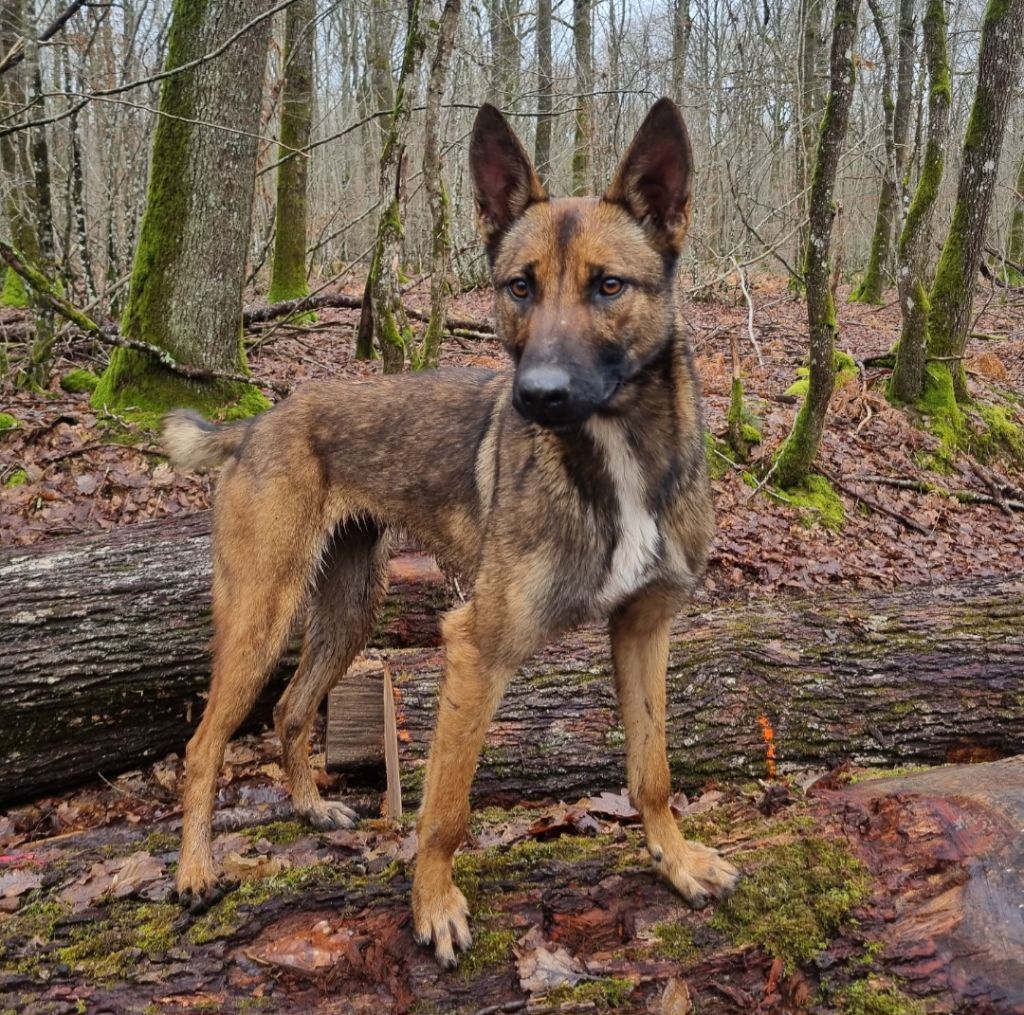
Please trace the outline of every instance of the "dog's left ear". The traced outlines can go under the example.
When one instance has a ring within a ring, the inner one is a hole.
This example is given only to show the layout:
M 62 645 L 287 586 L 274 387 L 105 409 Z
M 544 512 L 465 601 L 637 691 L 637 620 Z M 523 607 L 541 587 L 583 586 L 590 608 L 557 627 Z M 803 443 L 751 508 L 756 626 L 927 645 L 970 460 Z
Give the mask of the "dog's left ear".
M 492 253 L 498 241 L 511 224 L 533 203 L 548 199 L 528 155 L 500 111 L 490 104 L 481 106 L 475 119 L 470 146 L 470 163 L 474 186 L 479 231 L 488 249 Z
M 685 123 L 676 104 L 668 98 L 662 98 L 651 108 L 619 166 L 612 184 L 602 199 L 622 205 L 643 225 L 659 248 L 674 255 L 679 253 L 689 228 L 691 209 L 692 150 Z

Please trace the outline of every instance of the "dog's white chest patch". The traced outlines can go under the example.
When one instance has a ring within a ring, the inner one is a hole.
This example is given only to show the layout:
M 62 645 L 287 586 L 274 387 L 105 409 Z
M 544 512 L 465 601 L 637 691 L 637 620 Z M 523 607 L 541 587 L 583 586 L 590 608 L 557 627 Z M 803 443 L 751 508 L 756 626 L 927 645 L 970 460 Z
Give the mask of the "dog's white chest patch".
M 646 502 L 644 481 L 638 460 L 632 452 L 622 427 L 612 421 L 594 418 L 589 423 L 593 437 L 604 456 L 607 469 L 615 490 L 618 507 L 618 534 L 610 568 L 597 598 L 602 609 L 611 610 L 647 582 L 658 559 L 659 537 L 657 523 Z

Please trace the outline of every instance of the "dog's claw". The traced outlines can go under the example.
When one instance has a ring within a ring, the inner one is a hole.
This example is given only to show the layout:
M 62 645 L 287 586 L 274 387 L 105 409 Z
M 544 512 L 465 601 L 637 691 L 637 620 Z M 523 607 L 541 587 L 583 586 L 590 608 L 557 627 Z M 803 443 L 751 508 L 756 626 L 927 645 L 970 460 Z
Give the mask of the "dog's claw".
M 213 880 L 203 882 L 200 888 L 184 887 L 175 893 L 178 904 L 192 916 L 198 916 L 210 909 L 228 893 L 237 886 L 237 882 Z
M 443 969 L 454 970 L 458 964 L 456 949 L 466 952 L 472 945 L 472 937 L 469 927 L 467 903 L 463 893 L 451 883 L 442 894 L 428 902 L 414 901 L 414 940 L 421 945 L 428 946 L 433 943 L 437 962 Z
M 321 801 L 313 807 L 300 813 L 301 818 L 318 831 L 333 831 L 353 828 L 359 819 L 357 813 L 339 801 Z

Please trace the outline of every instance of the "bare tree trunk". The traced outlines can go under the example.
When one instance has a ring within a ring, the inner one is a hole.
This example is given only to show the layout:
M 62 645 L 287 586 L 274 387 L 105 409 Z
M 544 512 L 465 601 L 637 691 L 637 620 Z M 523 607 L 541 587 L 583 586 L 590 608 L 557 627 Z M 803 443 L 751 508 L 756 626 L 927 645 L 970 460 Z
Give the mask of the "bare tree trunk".
M 810 203 L 810 230 L 804 269 L 807 293 L 809 340 L 809 386 L 807 396 L 797 415 L 792 431 L 780 451 L 776 464 L 776 481 L 783 487 L 795 486 L 805 479 L 818 452 L 833 388 L 836 323 L 834 305 L 830 289 L 830 250 L 833 219 L 835 214 L 832 198 L 838 164 L 846 134 L 855 78 L 852 50 L 857 28 L 858 0 L 836 0 L 831 54 L 830 91 L 821 125 Z
M 1024 153 L 1022 153 L 1015 178 L 1015 193 L 1012 201 L 1006 246 L 1006 257 L 1019 267 L 1007 267 L 1005 274 L 1007 283 L 1017 285 L 1024 284 L 1024 270 L 1019 266 L 1024 266 Z
M 425 331 L 422 348 L 415 365 L 419 367 L 434 367 L 438 365 L 441 343 L 445 328 L 451 245 L 450 206 L 448 192 L 443 178 L 440 145 L 441 121 L 441 103 L 447 83 L 452 52 L 461 11 L 461 0 L 445 0 L 438 27 L 437 41 L 429 76 L 424 126 L 423 174 L 432 220 L 432 247 L 430 301 L 430 318 Z
M 534 161 L 539 178 L 546 188 L 550 185 L 550 173 L 553 95 L 552 28 L 552 0 L 538 0 L 536 32 L 536 54 L 538 69 L 537 92 L 537 107 L 538 115 L 535 139 L 535 154 Z
M 402 372 L 407 350 L 411 349 L 412 329 L 401 298 L 399 272 L 403 247 L 402 215 L 406 166 L 406 153 L 411 107 L 414 102 L 415 86 L 424 46 L 421 23 L 421 0 L 411 0 L 402 66 L 380 162 L 379 195 L 381 210 L 367 283 L 372 315 L 373 329 L 385 373 Z
M 908 202 L 906 177 L 911 150 L 909 146 L 911 123 L 914 111 L 914 75 L 916 59 L 915 34 L 915 12 L 916 0 L 899 0 L 898 32 L 897 87 L 894 123 L 895 173 L 898 189 L 896 236 L 900 234 Z
M 573 0 L 574 55 L 576 74 L 576 94 L 577 108 L 575 120 L 574 148 L 572 168 L 572 193 L 577 196 L 592 193 L 593 105 L 592 95 L 594 88 L 592 34 L 592 0 Z
M 519 0 L 488 0 L 487 5 L 491 52 L 489 91 L 490 101 L 497 106 L 508 109 L 514 104 L 519 88 L 519 71 L 521 60 L 521 45 L 518 32 Z
M 956 202 L 930 294 L 928 325 L 928 355 L 932 357 L 962 357 L 966 343 L 975 287 L 994 190 L 1010 100 L 1017 77 L 1024 26 L 1024 0 L 989 0 L 983 23 L 979 55 L 977 87 L 965 137 Z M 936 389 L 943 392 L 951 379 L 957 402 L 969 400 L 962 360 L 948 360 L 933 363 Z
M 313 56 L 316 8 L 315 0 L 297 0 L 286 11 L 284 74 L 281 105 L 279 158 L 283 160 L 278 168 L 275 243 L 268 301 L 273 302 L 299 298 L 308 294 L 306 257 L 308 157 L 303 153 L 309 143 L 313 104 Z
M 897 275 L 902 321 L 902 330 L 896 353 L 896 363 L 890 383 L 890 395 L 897 401 L 914 404 L 921 396 L 923 387 L 928 310 L 927 294 L 933 215 L 944 171 L 945 153 L 949 138 L 949 114 L 952 95 L 947 57 L 945 9 L 943 0 L 928 0 L 923 26 L 925 54 L 929 73 L 928 136 L 921 175 L 899 242 Z
M 687 57 L 693 22 L 689 12 L 689 0 L 674 0 L 672 48 L 672 77 L 671 96 L 678 105 L 683 106 L 685 99 L 685 74 Z
M 235 373 L 246 368 L 241 343 L 242 294 L 250 232 L 262 90 L 270 20 L 267 16 L 242 31 L 270 8 L 268 0 L 174 0 L 166 67 L 175 68 L 208 54 L 237 33 L 242 32 L 223 54 L 164 80 L 154 138 L 145 213 L 134 260 L 130 295 L 121 326 L 123 335 L 165 348 L 178 362 Z M 232 382 L 195 383 L 171 373 L 141 351 L 117 349 L 92 397 L 95 407 L 137 407 L 154 414 L 176 405 L 191 405 L 211 413 L 239 400 L 248 411 L 266 406 L 266 399 L 253 387 Z
M 891 247 L 894 221 L 897 213 L 898 193 L 896 159 L 896 133 L 895 126 L 896 102 L 893 94 L 896 72 L 892 42 L 885 22 L 886 16 L 878 0 L 868 0 L 883 56 L 882 104 L 884 117 L 884 133 L 885 157 L 875 221 L 868 263 L 863 278 L 851 295 L 852 300 L 872 304 L 880 304 L 885 281 L 884 275 Z
M 818 146 L 818 131 L 823 103 L 822 89 L 819 78 L 820 53 L 823 45 L 822 32 L 822 8 L 825 0 L 800 0 L 799 7 L 800 42 L 798 68 L 800 127 L 797 149 L 797 183 L 804 195 L 798 204 L 804 211 L 805 219 L 810 215 L 810 190 L 814 165 L 812 157 Z M 796 262 L 802 266 L 807 260 L 810 225 L 806 225 L 800 231 L 800 245 Z

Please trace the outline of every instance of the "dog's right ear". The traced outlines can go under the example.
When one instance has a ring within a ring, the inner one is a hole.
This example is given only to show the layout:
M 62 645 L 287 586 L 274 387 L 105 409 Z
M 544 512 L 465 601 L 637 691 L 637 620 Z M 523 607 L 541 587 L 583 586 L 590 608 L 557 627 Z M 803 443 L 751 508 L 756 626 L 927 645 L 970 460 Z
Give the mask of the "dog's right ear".
M 493 254 L 497 242 L 509 227 L 532 203 L 547 200 L 547 196 L 522 145 L 499 110 L 490 104 L 484 104 L 479 110 L 475 119 L 470 147 L 470 161 L 477 211 L 478 229 L 489 252 Z

